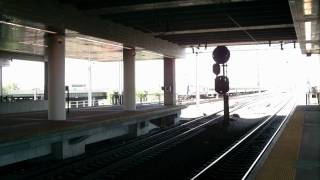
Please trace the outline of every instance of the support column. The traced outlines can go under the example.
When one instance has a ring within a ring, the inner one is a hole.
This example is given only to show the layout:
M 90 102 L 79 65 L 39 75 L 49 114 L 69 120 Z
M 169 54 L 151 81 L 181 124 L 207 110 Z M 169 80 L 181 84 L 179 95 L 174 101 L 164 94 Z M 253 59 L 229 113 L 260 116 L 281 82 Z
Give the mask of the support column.
M 175 59 L 173 58 L 169 58 L 165 57 L 164 60 L 164 105 L 176 105 L 176 93 L 175 76 Z
M 48 62 L 44 62 L 44 100 L 48 100 Z
M 133 48 L 131 49 L 123 49 L 123 79 L 124 77 L 123 84 L 124 82 L 123 89 L 124 87 L 123 96 L 123 101 L 124 109 L 127 110 L 136 110 L 135 83 L 135 49 Z
M 0 102 L 2 102 L 3 95 L 3 91 L 2 80 L 2 66 L 0 66 Z
M 48 40 L 48 120 L 66 120 L 65 101 L 65 35 L 51 34 L 47 36 Z

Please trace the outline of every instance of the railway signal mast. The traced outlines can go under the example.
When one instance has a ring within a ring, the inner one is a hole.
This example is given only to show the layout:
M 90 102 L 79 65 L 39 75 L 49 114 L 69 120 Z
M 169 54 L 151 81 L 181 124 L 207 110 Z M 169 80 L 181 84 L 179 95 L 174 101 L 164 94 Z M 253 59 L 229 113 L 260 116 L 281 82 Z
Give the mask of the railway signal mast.
M 225 121 L 229 121 L 229 99 L 228 95 L 229 87 L 229 80 L 227 76 L 227 66 L 226 62 L 229 60 L 230 56 L 230 52 L 226 46 L 217 46 L 214 50 L 212 54 L 213 60 L 216 62 L 213 66 L 213 72 L 216 76 L 215 81 L 215 91 L 218 93 L 223 95 L 224 103 L 224 119 Z M 220 64 L 222 67 L 222 72 L 223 74 L 219 76 L 220 72 L 221 72 L 220 68 Z

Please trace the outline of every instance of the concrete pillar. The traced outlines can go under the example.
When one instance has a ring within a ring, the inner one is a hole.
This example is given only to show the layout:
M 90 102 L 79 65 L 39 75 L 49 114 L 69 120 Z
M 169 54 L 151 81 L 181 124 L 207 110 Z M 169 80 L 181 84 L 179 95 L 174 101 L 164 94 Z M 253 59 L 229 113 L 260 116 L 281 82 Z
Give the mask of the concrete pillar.
M 47 36 L 48 40 L 48 78 L 48 120 L 66 120 L 65 101 L 65 35 L 51 34 Z
M 3 92 L 2 79 L 2 66 L 0 66 L 0 102 L 2 102 Z
M 44 62 L 44 100 L 48 100 L 48 62 Z
M 175 59 L 173 58 L 169 58 L 165 57 L 164 60 L 164 105 L 176 105 L 176 93 L 175 76 Z
M 85 153 L 85 149 L 86 141 L 82 141 L 78 143 L 74 144 L 70 144 L 70 140 L 65 140 L 61 142 L 54 143 L 51 145 L 52 153 L 55 159 L 64 159 L 80 155 L 84 153 Z
M 124 86 L 123 84 L 124 89 L 123 96 L 124 99 L 123 100 L 124 109 L 127 110 L 136 110 L 136 106 L 135 87 L 135 49 L 133 48 L 131 49 L 123 49 L 123 75 L 124 81 L 123 79 Z

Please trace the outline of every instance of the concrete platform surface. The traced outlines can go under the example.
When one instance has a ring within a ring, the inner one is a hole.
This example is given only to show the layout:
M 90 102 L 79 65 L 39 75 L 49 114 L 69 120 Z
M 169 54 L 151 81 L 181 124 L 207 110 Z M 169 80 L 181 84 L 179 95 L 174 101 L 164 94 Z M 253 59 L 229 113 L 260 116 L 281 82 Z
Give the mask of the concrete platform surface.
M 1 115 L 0 118 L 0 145 L 8 141 L 25 139 L 29 137 L 58 132 L 64 132 L 68 130 L 78 130 L 82 128 L 88 129 L 94 126 L 115 124 L 128 122 L 138 120 L 140 118 L 144 119 L 157 118 L 173 111 L 178 111 L 186 107 L 184 106 L 172 106 L 150 105 L 141 105 L 137 107 L 137 111 L 124 111 L 122 107 L 120 106 L 96 107 L 70 110 L 70 112 L 67 116 L 67 120 L 58 121 L 47 120 L 47 111 L 24 113 L 20 113 Z
M 145 134 L 154 128 L 174 123 L 176 118 L 180 115 L 181 111 L 186 106 L 172 106 L 150 105 L 139 105 L 136 111 L 124 111 L 121 106 L 97 107 L 71 110 L 67 117 L 67 120 L 56 121 L 48 120 L 46 111 L 23 113 L 8 114 L 0 116 L 0 166 L 2 166 L 45 155 L 52 154 L 58 159 L 63 159 L 79 155 L 84 153 L 86 145 L 124 135 L 137 136 Z
M 260 180 L 280 179 L 283 180 L 320 180 L 320 143 L 319 139 L 320 135 L 320 106 L 297 106 L 297 107 L 292 117 L 283 131 L 262 167 L 258 172 L 255 179 Z

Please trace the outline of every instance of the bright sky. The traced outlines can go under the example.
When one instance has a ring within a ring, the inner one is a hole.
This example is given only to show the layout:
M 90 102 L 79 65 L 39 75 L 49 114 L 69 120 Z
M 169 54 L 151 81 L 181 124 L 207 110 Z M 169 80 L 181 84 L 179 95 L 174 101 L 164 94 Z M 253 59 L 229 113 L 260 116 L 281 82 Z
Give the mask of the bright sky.
M 262 87 L 271 88 L 287 88 L 296 86 L 305 87 L 308 80 L 312 86 L 320 84 L 320 59 L 319 55 L 313 55 L 309 57 L 302 55 L 299 48 L 294 49 L 292 44 L 285 45 L 282 52 L 279 45 L 275 44 L 270 47 L 268 45 L 250 46 L 230 46 L 228 47 L 231 52 L 231 56 L 228 62 L 228 74 L 230 82 L 230 87 L 257 87 L 258 78 Z M 30 90 L 34 88 L 43 89 L 44 73 L 44 65 L 40 62 L 13 60 L 9 67 L 3 67 L 3 85 L 5 86 L 10 83 L 16 83 L 21 90 Z M 92 62 L 92 90 L 103 90 L 114 91 L 122 90 L 122 62 Z M 153 60 L 151 61 L 136 61 L 136 85 L 137 91 L 141 91 L 145 90 L 152 91 L 160 91 L 163 83 L 163 60 Z M 196 56 L 188 49 L 188 53 L 185 59 L 177 59 L 176 64 L 176 72 L 177 94 L 186 93 L 187 85 L 195 87 L 196 67 Z M 212 48 L 205 49 L 200 47 L 200 52 L 198 56 L 198 80 L 201 87 L 213 88 L 215 76 L 212 71 L 212 66 L 214 62 L 212 59 Z M 66 59 L 66 85 L 79 84 L 88 84 L 88 68 L 89 62 L 86 60 Z
M 30 90 L 34 88 L 36 88 L 43 89 L 44 83 L 44 64 L 40 62 L 28 61 L 13 60 L 8 67 L 3 67 L 2 77 L 3 79 L 3 86 L 5 86 L 8 84 L 12 83 L 16 83 L 21 89 Z
M 268 45 L 248 46 L 232 46 L 228 47 L 231 53 L 228 63 L 228 75 L 231 88 L 244 87 L 257 87 L 258 81 L 259 79 L 261 87 L 272 89 L 287 89 L 296 86 L 304 87 L 307 81 L 314 85 L 320 85 L 320 55 L 313 55 L 309 57 L 302 55 L 298 46 L 295 50 L 292 44 L 284 45 L 284 50 L 280 50 L 280 46 L 276 44 L 269 47 Z M 186 59 L 177 60 L 177 86 L 180 93 L 186 93 L 187 85 L 195 86 L 196 55 L 189 49 Z M 200 52 L 198 56 L 198 61 L 199 83 L 200 87 L 214 87 L 214 82 L 215 76 L 212 71 L 212 66 L 214 62 L 212 58 L 212 52 L 214 48 L 209 48 L 205 51 L 204 48 L 200 48 Z
M 123 66 L 123 62 L 92 62 L 91 68 L 92 72 L 91 76 L 92 84 L 92 89 L 97 90 L 122 91 L 123 87 Z M 139 91 L 149 90 L 154 91 L 161 90 L 161 86 L 163 85 L 163 60 L 153 60 L 151 61 L 136 61 L 136 90 Z M 72 84 L 86 84 L 90 81 L 88 79 L 89 73 L 88 68 L 90 63 L 86 60 L 68 59 L 66 62 L 66 84 L 70 86 L 70 88 Z M 73 67 L 77 67 L 77 69 L 71 68 Z

